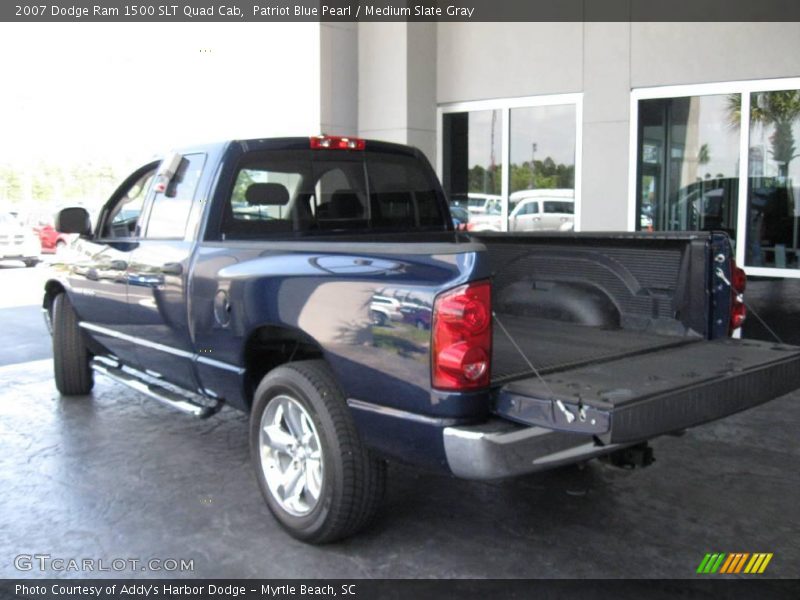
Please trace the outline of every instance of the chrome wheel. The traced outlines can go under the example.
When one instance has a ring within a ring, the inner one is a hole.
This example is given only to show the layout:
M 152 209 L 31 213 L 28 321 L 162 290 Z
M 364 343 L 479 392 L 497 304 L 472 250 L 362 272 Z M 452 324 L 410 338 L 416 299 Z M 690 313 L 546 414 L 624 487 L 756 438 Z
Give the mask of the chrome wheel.
M 319 501 L 323 480 L 323 469 L 320 439 L 309 413 L 298 401 L 287 395 L 282 394 L 271 399 L 262 414 L 260 425 L 259 444 L 260 461 L 265 480 L 272 496 L 282 509 L 292 515 L 301 517 L 309 514 Z

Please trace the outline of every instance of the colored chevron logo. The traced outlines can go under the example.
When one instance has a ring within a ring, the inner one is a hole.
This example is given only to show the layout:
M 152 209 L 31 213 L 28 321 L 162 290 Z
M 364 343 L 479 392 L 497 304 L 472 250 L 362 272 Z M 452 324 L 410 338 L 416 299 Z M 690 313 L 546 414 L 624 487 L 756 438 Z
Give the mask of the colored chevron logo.
M 773 553 L 707 553 L 697 568 L 696 573 L 701 574 L 759 574 L 764 573 L 773 556 Z

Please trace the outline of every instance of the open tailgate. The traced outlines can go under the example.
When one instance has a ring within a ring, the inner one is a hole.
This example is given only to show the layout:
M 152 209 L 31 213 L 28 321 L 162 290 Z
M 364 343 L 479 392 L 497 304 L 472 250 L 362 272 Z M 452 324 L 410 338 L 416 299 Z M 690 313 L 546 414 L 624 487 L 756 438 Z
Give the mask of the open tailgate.
M 495 398 L 495 411 L 498 415 L 522 423 L 566 431 L 594 434 L 607 443 L 626 443 L 680 430 L 727 416 L 784 395 L 800 387 L 800 347 L 749 340 L 722 339 L 711 341 L 691 341 L 682 346 L 657 349 L 643 354 L 589 364 L 544 375 L 545 384 L 536 376 L 510 382 L 499 389 Z

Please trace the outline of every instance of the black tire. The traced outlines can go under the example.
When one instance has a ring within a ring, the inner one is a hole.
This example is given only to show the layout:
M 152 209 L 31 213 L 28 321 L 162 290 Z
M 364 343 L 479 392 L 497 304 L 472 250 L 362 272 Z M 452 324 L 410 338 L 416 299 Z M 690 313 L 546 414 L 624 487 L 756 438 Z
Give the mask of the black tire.
M 56 387 L 62 395 L 70 396 L 77 395 L 87 395 L 92 389 L 94 384 L 93 373 L 90 367 L 91 356 L 87 348 L 81 331 L 78 325 L 77 317 L 66 293 L 60 293 L 54 299 L 52 307 L 52 314 L 54 369 Z
M 282 527 L 293 537 L 308 543 L 323 544 L 349 537 L 370 523 L 379 509 L 385 488 L 386 470 L 385 462 L 377 458 L 362 444 L 342 393 L 326 363 L 322 360 L 297 361 L 277 368 L 265 376 L 256 390 L 250 423 L 250 448 L 259 486 L 270 510 Z M 281 395 L 290 397 L 298 402 L 308 413 L 319 436 L 324 474 L 317 503 L 306 516 L 295 516 L 283 508 L 272 494 L 266 481 L 261 461 L 260 434 L 262 416 L 271 400 Z
M 374 324 L 380 326 L 386 326 L 388 320 L 387 316 L 383 313 L 374 311 L 372 313 L 372 319 Z

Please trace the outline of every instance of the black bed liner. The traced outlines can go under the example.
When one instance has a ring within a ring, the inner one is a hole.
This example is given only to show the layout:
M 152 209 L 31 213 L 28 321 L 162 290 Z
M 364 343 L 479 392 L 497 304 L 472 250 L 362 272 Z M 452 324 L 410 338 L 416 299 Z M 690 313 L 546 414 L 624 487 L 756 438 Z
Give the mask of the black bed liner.
M 683 339 L 682 345 L 649 346 L 649 352 L 608 359 L 609 354 L 578 366 L 550 370 L 541 378 L 530 376 L 507 383 L 498 390 L 495 399 L 495 412 L 501 416 L 527 424 L 596 435 L 606 443 L 628 443 L 683 429 L 735 413 L 786 394 L 800 387 L 800 348 L 760 341 L 723 339 L 711 341 Z M 621 348 L 621 332 L 606 332 L 607 346 Z
M 540 373 L 549 373 L 601 361 L 607 361 L 670 347 L 684 345 L 698 339 L 663 335 L 618 329 L 609 330 L 583 326 L 554 320 L 498 314 L 497 318 L 505 328 L 528 359 Z M 502 328 L 496 325 L 493 334 L 492 381 L 496 384 L 532 375 L 532 371 L 520 352 L 516 349 Z

